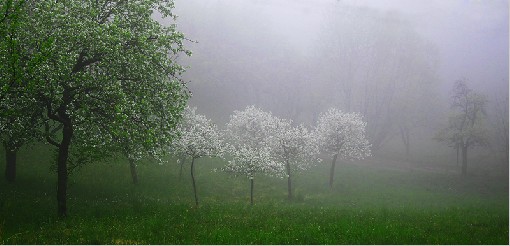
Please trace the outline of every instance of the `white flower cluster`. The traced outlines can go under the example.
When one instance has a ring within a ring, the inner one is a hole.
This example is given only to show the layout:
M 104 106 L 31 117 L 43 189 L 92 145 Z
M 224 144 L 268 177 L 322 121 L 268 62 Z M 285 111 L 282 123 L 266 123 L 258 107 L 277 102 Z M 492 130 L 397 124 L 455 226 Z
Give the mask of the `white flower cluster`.
M 220 133 L 215 125 L 208 119 L 204 116 L 196 113 L 196 108 L 187 107 L 184 112 L 183 118 L 178 126 L 178 130 L 181 134 L 180 137 L 174 140 L 172 146 L 175 153 L 183 153 L 193 158 L 198 158 L 208 156 L 222 156 L 224 151 L 224 150 Z
M 196 108 L 186 108 L 182 121 L 179 125 L 180 138 L 175 140 L 172 147 L 175 153 L 184 153 L 194 158 L 199 158 L 205 156 L 223 156 L 224 152 L 228 152 L 231 158 L 221 170 L 225 171 L 245 175 L 252 180 L 257 173 L 280 177 L 289 177 L 291 170 L 306 170 L 322 160 L 318 158 L 321 149 L 345 159 L 361 159 L 370 155 L 370 145 L 365 136 L 365 130 L 366 124 L 358 113 L 344 113 L 336 109 L 332 109 L 322 114 L 314 131 L 310 131 L 303 125 L 293 126 L 291 120 L 281 119 L 252 105 L 241 111 L 235 111 L 226 126 L 225 136 L 228 143 L 223 142 L 221 134 L 213 124 L 203 116 L 195 113 Z
M 371 155 L 370 149 L 371 145 L 367 139 L 365 133 L 366 124 L 362 119 L 361 115 L 357 113 L 344 113 L 340 110 L 331 107 L 327 112 L 320 115 L 316 128 L 316 138 L 320 143 L 320 147 L 332 155 L 336 155 L 343 159 L 362 159 Z
M 254 106 L 248 106 L 244 111 L 235 111 L 230 120 L 227 124 L 226 135 L 230 143 L 229 151 L 233 160 L 229 161 L 227 165 L 222 169 L 225 171 L 243 174 L 253 180 L 255 173 L 261 173 L 283 177 L 284 173 L 284 165 L 280 162 L 275 160 L 272 155 L 272 148 L 276 139 L 278 126 L 281 122 L 269 112 L 265 112 Z
M 288 168 L 298 170 L 306 170 L 322 160 L 317 157 L 320 153 L 319 145 L 314 134 L 307 129 L 303 124 L 296 127 L 293 127 L 290 120 L 281 120 L 279 126 L 276 137 L 275 145 L 273 149 L 273 155 L 279 160 L 289 166 Z M 290 171 L 291 170 L 286 170 L 288 176 Z
M 238 174 L 242 174 L 246 175 L 249 179 L 253 179 L 256 173 L 263 173 L 268 175 L 273 176 L 283 177 L 284 173 L 282 172 L 284 171 L 281 162 L 274 161 L 271 155 L 271 151 L 270 147 L 266 146 L 259 148 L 255 148 L 244 144 L 233 148 L 231 152 L 232 160 L 229 160 L 227 165 L 222 169 L 227 172 L 232 172 Z
M 318 142 L 312 138 L 315 137 L 302 125 L 293 128 L 291 120 L 281 119 L 272 115 L 270 112 L 265 112 L 254 106 L 248 106 L 244 111 L 235 111 L 227 125 L 227 136 L 230 141 L 231 146 L 229 151 L 233 159 L 225 166 L 224 170 L 231 172 L 244 174 L 250 178 L 254 177 L 255 173 L 261 173 L 273 176 L 284 177 L 290 174 L 288 168 L 300 170 L 306 170 L 314 164 L 321 160 L 317 158 L 319 151 Z

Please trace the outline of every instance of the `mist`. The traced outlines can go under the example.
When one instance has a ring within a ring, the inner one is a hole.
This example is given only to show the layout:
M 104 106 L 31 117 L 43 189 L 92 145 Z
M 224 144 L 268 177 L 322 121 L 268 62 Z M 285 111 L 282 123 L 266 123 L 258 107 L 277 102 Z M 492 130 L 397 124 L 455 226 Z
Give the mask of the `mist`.
M 330 107 L 336 107 L 346 111 L 362 112 L 369 124 L 376 128 L 400 120 L 394 114 L 388 120 L 383 117 L 402 110 L 396 105 L 395 98 L 401 96 L 403 100 L 416 99 L 416 110 L 428 109 L 417 114 L 426 115 L 415 130 L 414 142 L 428 147 L 417 146 L 416 154 L 431 152 L 435 154 L 438 144 L 429 136 L 447 121 L 451 91 L 455 81 L 465 79 L 471 88 L 489 97 L 489 110 L 495 106 L 495 98 L 508 99 L 508 2 L 502 1 L 322 1 L 212 1 L 205 3 L 198 1 L 176 1 L 176 9 L 182 31 L 195 42 L 189 45 L 195 54 L 182 61 L 190 66 L 185 76 L 193 95 L 190 103 L 220 124 L 227 122 L 232 111 L 254 104 L 277 115 L 312 125 L 320 113 Z M 371 130 L 379 136 L 375 145 L 383 147 L 385 142 L 393 142 L 393 149 L 397 148 L 399 135 L 394 126 Z M 414 87 L 415 92 L 401 92 L 399 88 Z M 385 113 L 375 105 L 390 105 Z M 452 153 L 444 153 L 445 158 Z
M 98 1 L 0 1 L 0 9 L 6 10 L 0 22 L 0 137 L 4 148 L 0 149 L 0 169 L 5 169 L 5 177 L 0 178 L 0 244 L 508 244 L 509 160 L 509 3 L 505 0 L 250 0 Z

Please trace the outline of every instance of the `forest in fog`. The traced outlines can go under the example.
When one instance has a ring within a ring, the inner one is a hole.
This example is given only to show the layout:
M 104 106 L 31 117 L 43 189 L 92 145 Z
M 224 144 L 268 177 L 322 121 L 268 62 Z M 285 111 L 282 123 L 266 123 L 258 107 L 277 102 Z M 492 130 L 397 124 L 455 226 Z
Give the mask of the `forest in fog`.
M 436 1 L 431 3 L 398 1 L 384 1 L 380 3 L 372 1 L 213 1 L 206 4 L 195 0 L 176 4 L 176 13 L 182 16 L 182 30 L 194 43 L 189 44 L 195 55 L 182 61 L 190 67 L 184 77 L 190 81 L 189 86 L 193 94 L 190 103 L 220 124 L 226 122 L 232 111 L 254 104 L 279 116 L 312 126 L 321 112 L 332 106 L 348 112 L 360 112 L 368 123 L 367 132 L 374 150 L 384 149 L 405 156 L 407 147 L 417 161 L 440 155 L 442 164 L 455 151 L 437 143 L 433 137 L 440 129 L 446 127 L 451 110 L 450 104 L 455 82 L 464 81 L 470 89 L 487 97 L 485 125 L 491 140 L 490 153 L 504 156 L 508 149 L 508 80 L 508 15 L 505 2 L 484 3 L 476 1 Z

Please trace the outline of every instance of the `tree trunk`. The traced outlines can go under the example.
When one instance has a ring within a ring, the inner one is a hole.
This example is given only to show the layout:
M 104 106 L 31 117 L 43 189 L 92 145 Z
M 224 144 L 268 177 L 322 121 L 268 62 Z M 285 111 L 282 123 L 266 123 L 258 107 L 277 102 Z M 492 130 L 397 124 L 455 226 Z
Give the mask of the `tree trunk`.
M 6 143 L 4 143 L 5 152 L 6 156 L 6 162 L 5 175 L 6 179 L 9 183 L 13 183 L 15 182 L 16 174 L 16 165 L 17 153 L 17 149 L 14 149 Z
M 138 184 L 138 177 L 135 161 L 133 159 L 129 158 L 127 159 L 129 159 L 130 169 L 132 180 L 134 185 Z
M 335 154 L 333 157 L 331 169 L 330 173 L 330 177 L 329 184 L 331 190 L 333 187 L 333 183 L 335 167 L 338 154 Z
M 459 166 L 459 154 L 460 144 L 457 143 L 456 146 L 456 162 L 458 168 Z
M 468 147 L 464 145 L 462 145 L 462 175 L 465 176 L 467 175 L 467 155 Z
M 405 149 L 405 153 L 406 161 L 409 161 L 410 159 L 410 138 L 409 129 L 406 127 L 401 126 L 399 127 L 400 131 L 402 140 L 404 144 Z
M 67 121 L 64 125 L 62 133 L 62 140 L 60 144 L 58 152 L 57 165 L 58 178 L 57 185 L 57 191 L 58 213 L 59 217 L 67 217 L 67 209 L 66 205 L 67 195 L 67 187 L 68 175 L 67 162 L 69 155 L 69 149 L 71 142 L 73 131 L 71 123 Z
M 195 158 L 193 157 L 192 156 L 191 169 L 191 175 L 193 187 L 195 202 L 197 208 L 199 206 L 197 194 L 196 187 L 195 179 L 194 174 L 194 162 Z
M 406 135 L 407 140 L 405 146 L 406 161 L 409 161 L 410 159 L 410 148 L 409 135 Z
M 291 200 L 293 196 L 292 195 L 291 177 L 291 172 L 290 165 L 287 159 L 286 164 L 286 168 L 288 179 L 288 199 Z
M 254 185 L 254 181 L 253 176 L 250 180 L 250 204 L 253 205 L 253 195 Z
M 187 158 L 183 157 L 180 164 L 179 179 L 180 181 L 182 178 L 183 167 L 186 159 Z

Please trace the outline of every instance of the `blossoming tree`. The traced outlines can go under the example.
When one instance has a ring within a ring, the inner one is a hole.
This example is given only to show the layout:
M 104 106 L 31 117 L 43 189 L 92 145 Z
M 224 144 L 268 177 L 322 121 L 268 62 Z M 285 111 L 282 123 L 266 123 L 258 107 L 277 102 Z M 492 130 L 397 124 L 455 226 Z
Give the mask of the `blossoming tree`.
M 191 175 L 196 206 L 198 206 L 198 200 L 194 172 L 194 161 L 199 158 L 209 156 L 223 156 L 223 147 L 221 135 L 216 126 L 208 119 L 204 116 L 196 113 L 196 108 L 187 107 L 184 112 L 183 118 L 178 127 L 178 132 L 180 133 L 180 137 L 174 140 L 172 147 L 174 151 L 177 153 L 183 154 L 191 158 Z
M 254 178 L 257 173 L 282 177 L 285 174 L 283 162 L 276 161 L 272 154 L 272 146 L 274 146 L 275 136 L 277 132 L 278 119 L 272 116 L 271 112 L 265 112 L 254 106 L 249 106 L 242 111 L 235 111 L 227 124 L 227 137 L 230 143 L 229 152 L 232 158 L 225 166 L 223 170 L 229 172 L 245 175 L 250 179 L 250 202 L 253 206 L 253 200 Z
M 318 120 L 315 133 L 320 144 L 321 149 L 332 155 L 333 158 L 331 167 L 329 185 L 332 189 L 336 161 L 339 156 L 342 159 L 362 159 L 371 155 L 370 149 L 371 145 L 367 139 L 365 132 L 366 124 L 359 113 L 345 113 L 340 110 L 331 107 L 327 112 L 321 114 Z
M 278 124 L 276 140 L 272 149 L 272 153 L 276 159 L 284 163 L 286 176 L 288 181 L 288 198 L 292 200 L 292 172 L 307 170 L 315 164 L 321 161 L 318 157 L 319 153 L 319 148 L 317 140 L 315 137 L 305 126 L 301 125 L 295 127 L 291 125 L 292 121 L 290 120 L 277 120 Z
M 86 1 L 70 0 L 65 1 L 24 1 L 16 34 L 20 42 L 7 46 L 20 50 L 19 54 L 4 60 L 4 50 L 0 51 L 0 63 L 5 65 L 7 60 L 14 62 L 24 76 L 20 77 L 8 76 L 16 81 L 0 79 L 0 99 L 7 99 L 6 93 L 13 94 L 14 84 L 21 86 L 16 90 L 23 92 L 26 97 L 37 102 L 42 108 L 40 117 L 46 128 L 36 127 L 30 130 L 41 130 L 39 135 L 44 136 L 49 144 L 55 146 L 56 156 L 58 216 L 67 217 L 67 185 L 71 161 L 74 153 L 94 153 L 116 151 L 117 139 L 126 140 L 129 145 L 137 145 L 136 150 L 153 150 L 155 146 L 170 143 L 173 137 L 172 133 L 189 96 L 185 84 L 180 77 L 184 69 L 177 61 L 177 56 L 191 53 L 183 47 L 184 35 L 177 30 L 175 24 L 164 26 L 152 17 L 154 13 L 166 19 L 175 19 L 172 0 L 115 1 Z M 0 64 L 0 72 L 8 68 Z M 7 47 L 3 41 L 0 47 Z M 24 57 L 30 58 L 26 63 Z

